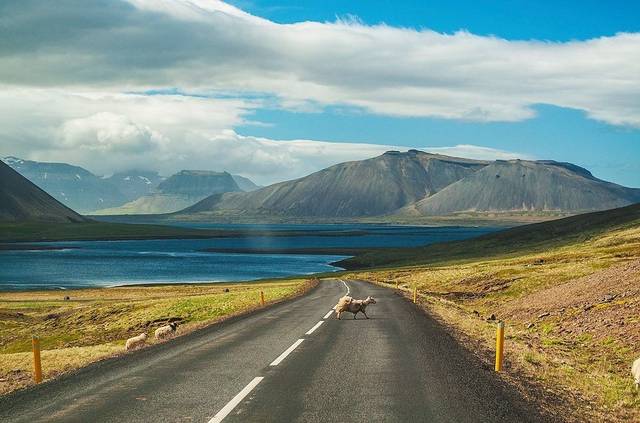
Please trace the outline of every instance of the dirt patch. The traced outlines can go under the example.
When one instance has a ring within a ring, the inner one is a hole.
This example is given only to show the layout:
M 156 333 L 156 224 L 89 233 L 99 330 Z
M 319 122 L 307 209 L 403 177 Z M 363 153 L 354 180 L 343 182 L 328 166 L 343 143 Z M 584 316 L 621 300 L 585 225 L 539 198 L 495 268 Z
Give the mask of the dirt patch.
M 506 304 L 502 312 L 506 318 L 534 323 L 544 321 L 550 321 L 557 325 L 559 333 L 575 336 L 588 334 L 595 339 L 602 339 L 610 337 L 618 337 L 626 339 L 628 344 L 640 345 L 640 260 L 634 260 L 546 289 Z

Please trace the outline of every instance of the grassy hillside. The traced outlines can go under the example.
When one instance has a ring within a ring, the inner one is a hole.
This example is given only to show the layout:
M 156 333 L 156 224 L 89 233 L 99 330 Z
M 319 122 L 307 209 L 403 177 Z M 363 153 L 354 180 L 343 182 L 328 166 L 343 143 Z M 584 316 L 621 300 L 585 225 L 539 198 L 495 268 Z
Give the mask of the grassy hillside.
M 430 264 L 465 261 L 481 258 L 501 257 L 521 254 L 522 251 L 535 252 L 543 252 L 551 248 L 578 243 L 597 235 L 620 229 L 636 226 L 640 224 L 640 203 L 631 206 L 600 212 L 589 213 L 546 222 L 512 228 L 504 231 L 490 234 L 470 240 L 430 245 L 425 247 L 371 250 L 339 263 L 344 268 L 353 269 L 369 267 L 396 266 L 415 264 Z
M 453 328 L 453 334 L 484 360 L 488 369 L 493 367 L 496 321 L 503 320 L 506 325 L 506 369 L 501 375 L 525 394 L 548 409 L 562 421 L 640 422 L 640 395 L 635 392 L 630 372 L 631 364 L 640 354 L 640 206 L 636 206 L 519 228 L 467 241 L 396 252 L 385 258 L 380 252 L 369 253 L 368 263 L 401 264 L 393 267 L 350 273 L 347 277 L 368 280 L 394 288 L 408 297 L 414 286 L 418 289 L 420 306 Z
M 0 293 L 0 394 L 32 384 L 31 337 L 35 334 L 41 338 L 43 372 L 46 380 L 94 361 L 124 353 L 124 343 L 127 338 L 145 332 L 150 336 L 149 342 L 154 344 L 153 331 L 170 320 L 180 322 L 179 335 L 236 314 L 246 312 L 259 307 L 260 291 L 264 291 L 267 302 L 276 302 L 299 294 L 312 287 L 315 282 L 299 279 L 272 282 L 196 285 L 138 286 L 104 289 Z

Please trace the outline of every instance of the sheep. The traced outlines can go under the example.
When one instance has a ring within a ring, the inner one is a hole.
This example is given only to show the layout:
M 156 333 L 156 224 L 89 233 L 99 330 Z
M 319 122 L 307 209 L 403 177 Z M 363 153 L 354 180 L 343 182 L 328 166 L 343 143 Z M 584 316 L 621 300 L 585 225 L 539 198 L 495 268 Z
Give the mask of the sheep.
M 145 343 L 147 337 L 146 333 L 143 333 L 139 335 L 128 339 L 127 340 L 125 346 L 125 350 L 127 351 L 135 349 L 142 347 Z
M 640 389 L 640 358 L 639 358 L 634 361 L 634 362 L 632 366 L 632 374 L 634 378 L 636 390 Z
M 354 319 L 356 319 L 357 313 L 361 312 L 365 315 L 366 319 L 370 319 L 365 312 L 367 305 L 372 304 L 376 304 L 376 300 L 372 297 L 368 296 L 365 300 L 355 300 L 351 297 L 345 296 L 341 297 L 338 303 L 335 307 L 336 317 L 340 320 L 342 312 L 348 311 L 354 314 Z
M 177 328 L 177 323 L 175 322 L 170 323 L 170 324 L 159 327 L 155 332 L 155 339 L 157 340 L 161 340 L 166 339 L 172 336 L 175 332 Z

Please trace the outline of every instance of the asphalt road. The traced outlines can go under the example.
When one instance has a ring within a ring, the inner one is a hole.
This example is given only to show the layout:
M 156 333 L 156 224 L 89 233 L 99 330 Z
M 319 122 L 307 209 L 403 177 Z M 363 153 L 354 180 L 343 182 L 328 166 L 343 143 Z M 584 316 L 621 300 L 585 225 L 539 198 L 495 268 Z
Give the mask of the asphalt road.
M 298 422 L 535 422 L 544 421 L 536 408 L 502 383 L 494 373 L 456 343 L 443 327 L 393 291 L 363 282 L 348 282 L 350 294 L 358 299 L 372 294 L 379 302 L 368 309 L 369 319 L 352 320 L 352 314 L 346 314 L 341 321 L 326 316 L 347 288 L 341 281 L 327 281 L 303 297 L 119 358 L 98 363 L 54 381 L 0 398 L 0 422 Z

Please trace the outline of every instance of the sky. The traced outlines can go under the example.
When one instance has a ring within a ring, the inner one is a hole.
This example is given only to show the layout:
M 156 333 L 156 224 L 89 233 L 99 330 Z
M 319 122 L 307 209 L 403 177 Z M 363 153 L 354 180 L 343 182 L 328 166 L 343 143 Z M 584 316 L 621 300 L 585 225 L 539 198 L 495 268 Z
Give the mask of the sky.
M 79 164 L 100 175 L 135 168 L 158 170 L 167 175 L 181 169 L 225 170 L 247 176 L 262 184 L 299 177 L 335 163 L 375 156 L 389 149 L 417 148 L 451 155 L 485 159 L 550 159 L 583 165 L 600 178 L 640 188 L 640 3 L 625 1 L 356 1 L 170 0 L 60 0 L 53 2 L 4 0 L 0 6 L 0 155 Z

